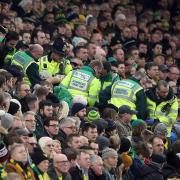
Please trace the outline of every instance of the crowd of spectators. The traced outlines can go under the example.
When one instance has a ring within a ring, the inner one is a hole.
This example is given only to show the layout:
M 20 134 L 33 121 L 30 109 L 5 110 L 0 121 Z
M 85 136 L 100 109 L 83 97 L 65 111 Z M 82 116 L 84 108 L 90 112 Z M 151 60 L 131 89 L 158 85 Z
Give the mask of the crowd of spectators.
M 176 180 L 180 179 L 180 0 L 41 0 L 0 0 L 0 179 L 5 180 Z M 130 93 L 126 97 L 126 92 Z

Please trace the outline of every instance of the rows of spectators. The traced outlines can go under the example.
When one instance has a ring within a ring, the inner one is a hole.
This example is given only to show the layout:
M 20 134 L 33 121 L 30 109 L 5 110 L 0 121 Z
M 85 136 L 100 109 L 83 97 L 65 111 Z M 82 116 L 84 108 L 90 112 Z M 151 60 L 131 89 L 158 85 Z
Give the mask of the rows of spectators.
M 103 180 L 175 180 L 180 179 L 180 53 L 180 1 L 174 0 L 75 0 L 0 0 L 0 179 L 7 180 Z

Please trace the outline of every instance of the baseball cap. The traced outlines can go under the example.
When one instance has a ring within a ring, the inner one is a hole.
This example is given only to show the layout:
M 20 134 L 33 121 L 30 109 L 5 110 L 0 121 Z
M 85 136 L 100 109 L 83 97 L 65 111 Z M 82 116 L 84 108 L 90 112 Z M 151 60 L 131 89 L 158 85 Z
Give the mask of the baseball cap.
M 130 107 L 126 105 L 123 105 L 119 107 L 118 114 L 126 114 L 124 113 L 131 114 L 137 114 L 137 111 L 133 110 L 132 111 Z

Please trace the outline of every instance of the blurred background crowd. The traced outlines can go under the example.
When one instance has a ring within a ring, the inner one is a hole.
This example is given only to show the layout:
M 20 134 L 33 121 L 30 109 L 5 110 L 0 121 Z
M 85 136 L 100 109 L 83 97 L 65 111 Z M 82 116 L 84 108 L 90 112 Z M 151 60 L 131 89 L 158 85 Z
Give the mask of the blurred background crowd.
M 180 180 L 180 0 L 174 0 L 37 0 L 0 0 L 0 179 L 5 180 L 110 180 Z

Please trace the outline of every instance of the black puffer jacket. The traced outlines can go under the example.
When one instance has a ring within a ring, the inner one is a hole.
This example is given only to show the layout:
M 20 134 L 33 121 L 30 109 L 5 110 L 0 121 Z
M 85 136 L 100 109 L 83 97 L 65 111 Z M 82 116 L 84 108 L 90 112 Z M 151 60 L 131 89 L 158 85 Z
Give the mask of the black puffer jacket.
M 180 173 L 179 175 L 176 169 L 174 169 L 176 168 L 170 165 L 166 164 L 163 168 L 163 174 L 164 180 L 168 180 L 170 178 L 180 178 Z
M 159 165 L 156 163 L 152 162 L 148 165 L 144 165 L 142 168 L 141 175 L 141 179 L 144 180 L 164 180 L 163 175 L 161 170 L 160 165 Z

